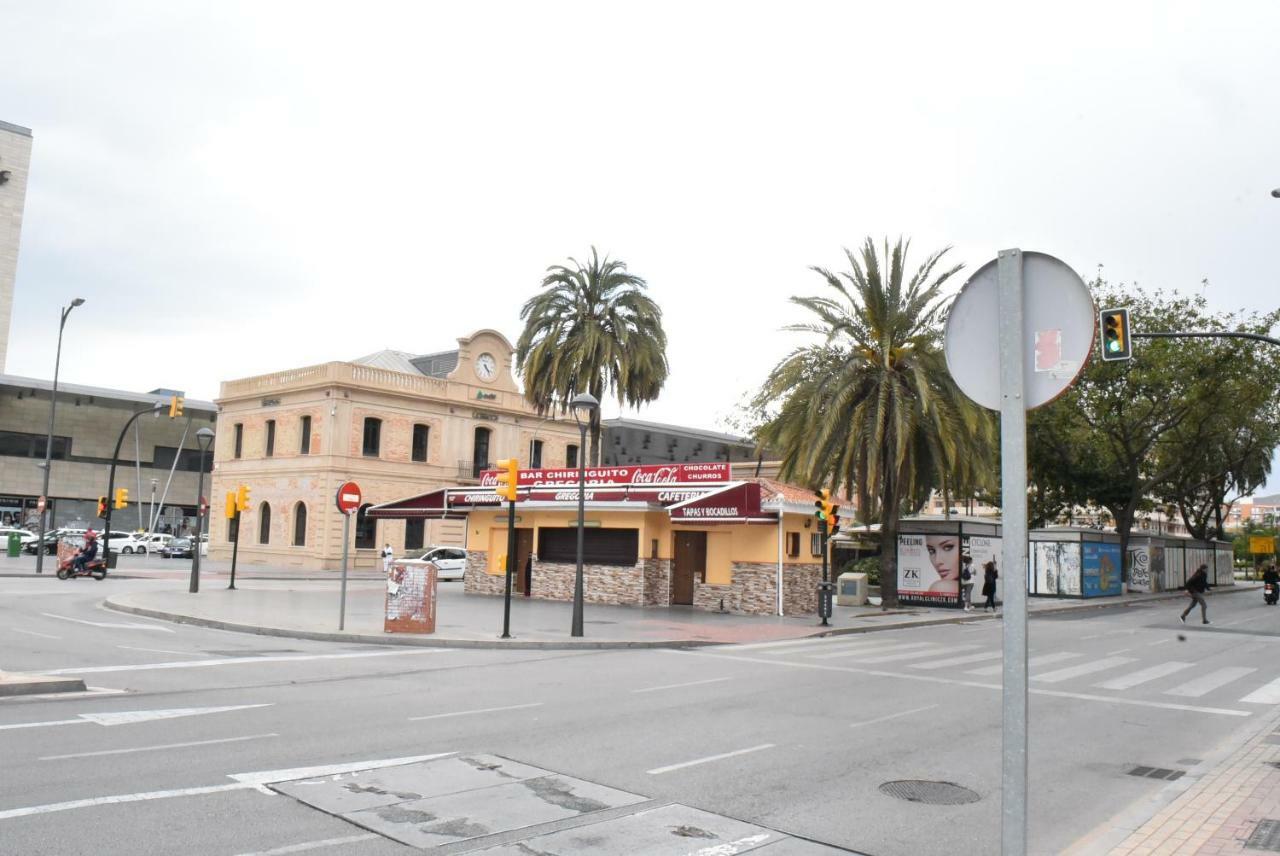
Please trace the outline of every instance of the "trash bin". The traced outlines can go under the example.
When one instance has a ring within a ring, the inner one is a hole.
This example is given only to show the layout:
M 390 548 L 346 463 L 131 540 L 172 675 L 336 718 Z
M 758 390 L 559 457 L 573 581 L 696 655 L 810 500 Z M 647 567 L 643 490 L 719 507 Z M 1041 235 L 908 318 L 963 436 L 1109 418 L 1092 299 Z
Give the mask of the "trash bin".
M 837 604 L 843 606 L 864 606 L 867 602 L 867 575 L 863 573 L 846 572 L 838 576 L 838 588 L 836 600 Z
M 827 619 L 831 617 L 833 613 L 832 606 L 832 599 L 837 585 L 833 582 L 822 581 L 817 584 L 818 590 L 818 607 L 819 617 L 823 619 Z
M 11 532 L 8 537 L 7 552 L 8 556 L 12 558 L 20 556 L 21 550 L 21 536 L 16 532 Z

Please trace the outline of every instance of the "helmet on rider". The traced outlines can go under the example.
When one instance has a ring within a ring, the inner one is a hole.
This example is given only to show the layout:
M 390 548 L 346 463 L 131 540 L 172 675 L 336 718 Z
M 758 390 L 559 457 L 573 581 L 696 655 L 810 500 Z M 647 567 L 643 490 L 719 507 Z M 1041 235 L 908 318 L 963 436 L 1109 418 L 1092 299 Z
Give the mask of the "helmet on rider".
M 93 540 L 98 537 L 97 533 L 93 529 L 88 529 L 85 533 L 85 540 Z

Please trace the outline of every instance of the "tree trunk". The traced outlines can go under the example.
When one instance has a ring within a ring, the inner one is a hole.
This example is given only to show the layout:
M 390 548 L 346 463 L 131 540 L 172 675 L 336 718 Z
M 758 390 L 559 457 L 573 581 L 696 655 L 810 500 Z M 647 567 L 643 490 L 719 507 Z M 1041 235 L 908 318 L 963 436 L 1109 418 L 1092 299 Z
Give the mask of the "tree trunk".
M 881 510 L 881 540 L 880 583 L 882 603 L 882 609 L 898 607 L 898 596 L 896 558 L 897 518 L 901 503 L 897 494 L 892 474 L 882 496 Z

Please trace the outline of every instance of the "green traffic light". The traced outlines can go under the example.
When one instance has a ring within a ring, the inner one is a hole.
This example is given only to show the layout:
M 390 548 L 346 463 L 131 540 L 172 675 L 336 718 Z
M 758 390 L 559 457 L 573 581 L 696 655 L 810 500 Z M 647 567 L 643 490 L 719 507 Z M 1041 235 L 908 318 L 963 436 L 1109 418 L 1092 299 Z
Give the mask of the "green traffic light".
M 1121 345 L 1117 338 L 1112 340 L 1108 342 L 1108 349 L 1112 352 L 1117 352 L 1121 350 Z

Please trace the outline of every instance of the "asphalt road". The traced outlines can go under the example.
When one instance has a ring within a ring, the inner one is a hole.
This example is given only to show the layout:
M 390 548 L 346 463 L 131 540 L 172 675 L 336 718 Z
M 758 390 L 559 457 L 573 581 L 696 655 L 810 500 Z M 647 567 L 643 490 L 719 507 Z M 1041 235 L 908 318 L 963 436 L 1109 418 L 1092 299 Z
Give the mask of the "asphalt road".
M 18 854 L 386 854 L 419 852 L 255 783 L 336 771 L 264 772 L 345 765 L 352 770 L 396 759 L 451 753 L 494 755 L 663 803 L 674 802 L 822 843 L 877 856 L 998 853 L 1000 749 L 999 621 L 691 651 L 522 652 L 383 648 L 250 636 L 127 616 L 97 607 L 108 591 L 173 586 L 172 580 L 75 581 L 0 579 L 0 670 L 81 675 L 93 691 L 78 696 L 0 700 L 0 852 Z M 1210 598 L 1212 626 L 1178 624 L 1178 602 L 1041 617 L 1032 621 L 1031 839 L 1036 853 L 1057 853 L 1113 815 L 1169 786 L 1167 782 L 1127 774 L 1135 765 L 1196 773 L 1280 702 L 1280 612 L 1251 592 Z M 896 779 L 950 782 L 972 790 L 976 802 L 933 806 L 890 797 L 879 786 Z M 763 856 L 797 851 L 779 847 L 761 846 Z

